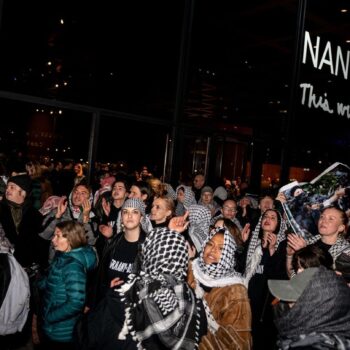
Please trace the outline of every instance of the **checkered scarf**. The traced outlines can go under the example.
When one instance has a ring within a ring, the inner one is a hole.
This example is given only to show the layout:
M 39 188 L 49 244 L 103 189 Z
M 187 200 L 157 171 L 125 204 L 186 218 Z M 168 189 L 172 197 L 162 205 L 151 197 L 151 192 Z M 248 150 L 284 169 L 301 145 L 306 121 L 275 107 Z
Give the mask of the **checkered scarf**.
M 186 282 L 186 276 L 188 264 L 188 254 L 184 237 L 176 232 L 165 228 L 157 228 L 150 232 L 142 246 L 141 258 L 142 262 L 141 272 L 136 275 L 131 275 L 128 282 L 118 289 L 119 293 L 126 303 L 126 317 L 123 329 L 119 335 L 119 339 L 123 339 L 126 334 L 130 333 L 140 349 L 152 349 L 152 338 L 156 337 L 168 349 L 193 349 L 197 347 L 200 339 L 200 315 L 203 305 L 201 301 L 195 297 L 193 292 Z
M 125 201 L 122 206 L 122 209 L 129 208 L 134 208 L 140 211 L 141 214 L 144 218 L 145 214 L 145 210 L 146 206 L 144 202 L 141 199 L 137 198 L 130 198 L 126 200 Z
M 170 185 L 172 184 L 164 183 L 167 193 L 167 196 L 171 198 L 175 201 L 176 199 L 176 193 L 172 186 Z
M 338 237 L 335 244 L 330 247 L 329 252 L 333 258 L 334 261 L 340 254 L 344 253 L 350 256 L 350 245 L 349 241 L 348 241 L 341 236 L 338 236 Z M 317 235 L 312 237 L 306 240 L 307 245 L 313 244 L 317 242 L 317 241 L 321 239 L 321 235 L 319 234 Z
M 184 191 L 184 201 L 183 203 L 177 202 L 177 205 L 175 210 L 175 214 L 176 216 L 180 216 L 184 215 L 186 211 L 191 205 L 196 204 L 197 204 L 195 197 L 195 195 L 190 186 L 181 185 L 176 188 L 176 196 L 178 193 L 179 189 L 183 189 Z
M 209 209 L 201 205 L 195 204 L 188 207 L 189 215 L 189 221 L 190 223 L 188 228 L 188 232 L 191 239 L 196 248 L 197 252 L 200 252 L 204 246 L 204 242 L 206 241 L 208 237 L 211 217 L 211 213 Z
M 199 257 L 193 261 L 193 270 L 195 278 L 201 283 L 209 287 L 220 287 L 229 285 L 237 282 L 237 277 L 241 279 L 241 274 L 235 270 L 235 253 L 237 246 L 233 236 L 226 227 L 219 227 L 212 230 L 204 242 L 203 247 L 218 233 L 224 233 L 224 245 L 219 262 L 216 264 L 206 264 L 203 259 L 204 249 L 202 251 Z M 231 280 L 232 276 L 235 279 Z
M 207 318 L 208 326 L 211 332 L 215 333 L 219 327 L 211 312 L 209 306 L 204 298 L 204 291 L 201 285 L 209 287 L 223 287 L 234 284 L 244 284 L 244 280 L 240 273 L 236 272 L 234 268 L 235 264 L 235 253 L 237 246 L 233 237 L 227 228 L 215 228 L 210 233 L 207 239 L 204 243 L 203 247 L 218 233 L 224 233 L 224 245 L 219 262 L 214 264 L 206 264 L 203 259 L 203 251 L 198 258 L 193 261 L 192 266 L 193 274 L 196 281 L 196 285 L 195 292 L 197 297 L 203 299 L 203 303 Z
M 248 249 L 246 261 L 246 268 L 244 274 L 248 282 L 250 278 L 254 275 L 256 269 L 260 262 L 262 254 L 261 244 L 261 240 L 259 237 L 261 229 L 261 225 L 262 219 L 267 211 L 273 211 L 277 213 L 278 220 L 280 221 L 280 228 L 277 234 L 277 239 L 275 247 L 277 249 L 279 245 L 282 241 L 286 239 L 286 234 L 285 234 L 287 227 L 285 220 L 281 216 L 280 212 L 274 209 L 267 209 L 260 217 L 258 223 L 252 234 Z

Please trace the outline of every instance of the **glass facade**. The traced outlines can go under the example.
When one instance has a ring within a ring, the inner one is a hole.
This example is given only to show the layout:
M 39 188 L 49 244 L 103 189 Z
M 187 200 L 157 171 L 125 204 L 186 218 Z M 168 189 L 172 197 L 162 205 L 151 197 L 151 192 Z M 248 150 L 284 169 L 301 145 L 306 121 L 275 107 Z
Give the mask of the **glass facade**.
M 88 3 L 81 1 L 5 1 L 1 9 L 0 44 L 0 108 L 6 128 L 1 133 L 0 152 L 7 154 L 19 150 L 28 156 L 56 158 L 68 157 L 89 162 L 115 162 L 130 169 L 148 165 L 152 171 L 174 182 L 200 171 L 212 179 L 219 177 L 245 177 L 257 185 L 280 181 L 281 166 L 291 169 L 287 177 L 306 181 L 311 174 L 335 161 L 346 162 L 350 144 L 349 117 L 349 13 L 346 2 L 319 1 L 313 0 L 280 2 L 271 0 L 253 4 L 191 1 L 161 2 Z

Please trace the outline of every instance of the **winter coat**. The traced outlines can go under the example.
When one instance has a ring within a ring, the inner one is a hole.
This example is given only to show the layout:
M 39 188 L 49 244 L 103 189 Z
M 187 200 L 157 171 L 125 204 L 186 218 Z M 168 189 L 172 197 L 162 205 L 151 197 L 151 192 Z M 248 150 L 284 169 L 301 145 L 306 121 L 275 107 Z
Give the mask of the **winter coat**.
M 200 350 L 210 350 L 214 349 L 221 350 L 248 350 L 252 348 L 251 331 L 251 311 L 246 287 L 242 284 L 234 284 L 223 287 L 213 288 L 204 294 L 204 298 L 207 303 L 216 322 L 218 323 L 219 328 L 214 335 L 209 330 L 206 336 L 202 337 L 199 347 Z M 188 272 L 188 282 L 194 290 L 196 284 L 191 267 Z
M 43 330 L 47 337 L 51 340 L 59 342 L 71 342 L 73 337 L 73 329 L 78 318 L 82 312 L 85 304 L 86 295 L 87 273 L 95 267 L 96 263 L 96 255 L 94 250 L 89 246 L 77 248 L 65 253 L 58 250 L 51 265 L 47 276 L 38 282 L 39 289 L 43 291 L 42 319 L 43 325 Z
M 43 229 L 41 228 L 43 217 L 31 204 L 29 200 L 25 201 L 22 206 L 22 218 L 17 230 L 11 213 L 11 208 L 9 202 L 4 198 L 0 203 L 0 222 L 5 232 L 6 236 L 14 247 L 15 251 L 14 256 L 23 267 L 30 267 L 34 262 L 44 267 L 47 265 L 48 250 L 49 244 L 39 236 L 39 232 Z

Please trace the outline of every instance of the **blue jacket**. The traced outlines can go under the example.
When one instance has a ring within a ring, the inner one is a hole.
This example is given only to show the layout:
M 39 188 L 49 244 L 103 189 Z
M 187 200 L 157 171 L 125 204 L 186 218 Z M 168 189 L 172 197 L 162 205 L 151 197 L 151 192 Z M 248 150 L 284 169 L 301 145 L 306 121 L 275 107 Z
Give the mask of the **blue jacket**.
M 73 337 L 73 331 L 75 324 L 85 305 L 86 294 L 87 272 L 92 270 L 96 265 L 97 261 L 95 251 L 89 246 L 85 246 L 66 252 L 57 252 L 49 270 L 48 276 L 41 280 L 38 284 L 39 289 L 43 290 L 43 306 L 42 310 L 43 326 L 43 330 L 49 339 L 59 342 L 71 342 Z

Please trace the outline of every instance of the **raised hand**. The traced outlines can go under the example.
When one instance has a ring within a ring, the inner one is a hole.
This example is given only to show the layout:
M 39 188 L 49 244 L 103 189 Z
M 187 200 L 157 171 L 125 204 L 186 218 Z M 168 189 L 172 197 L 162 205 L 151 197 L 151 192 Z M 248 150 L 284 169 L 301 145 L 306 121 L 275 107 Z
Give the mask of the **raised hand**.
M 184 232 L 187 228 L 189 224 L 189 221 L 187 221 L 188 215 L 189 217 L 189 213 L 187 210 L 186 213 L 182 216 L 174 217 L 169 221 L 168 228 L 172 230 L 174 230 L 180 233 Z
M 56 218 L 59 219 L 60 219 L 66 210 L 67 208 L 68 203 L 67 198 L 66 196 L 62 196 L 58 204 L 56 215 Z
M 102 207 L 104 212 L 107 217 L 109 216 L 111 209 L 111 203 L 107 202 L 108 201 L 104 198 L 102 198 Z
M 99 225 L 99 230 L 104 237 L 108 238 L 112 237 L 113 233 L 113 228 L 111 226 L 107 225 Z
M 300 236 L 299 235 L 290 233 L 287 237 L 288 245 L 295 251 L 297 251 L 307 246 L 305 239 Z
M 241 232 L 241 236 L 244 243 L 245 242 L 248 240 L 250 233 L 250 225 L 248 222 L 244 227 Z

